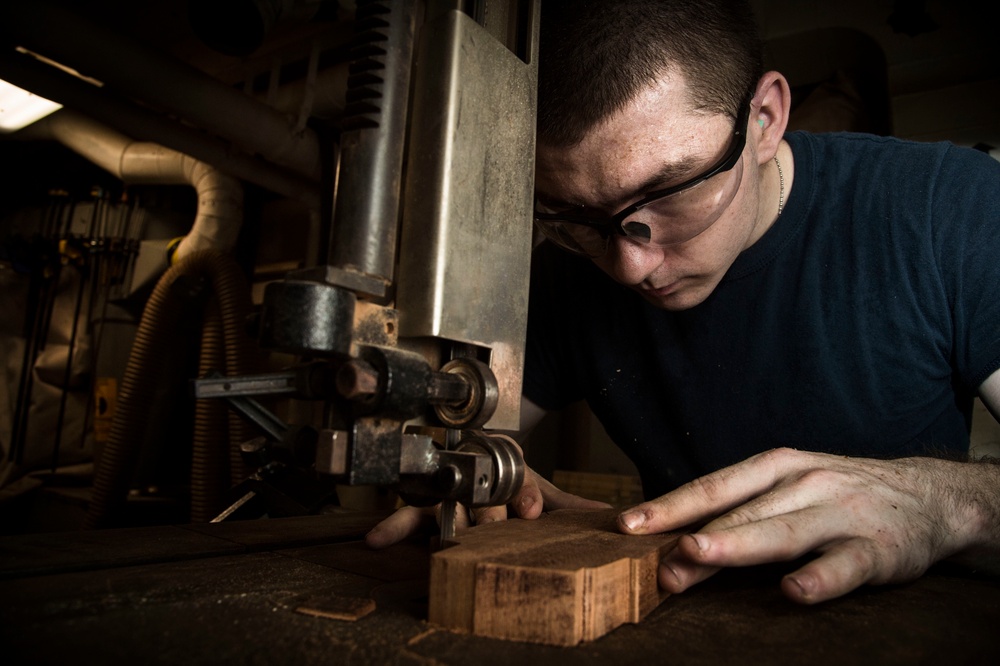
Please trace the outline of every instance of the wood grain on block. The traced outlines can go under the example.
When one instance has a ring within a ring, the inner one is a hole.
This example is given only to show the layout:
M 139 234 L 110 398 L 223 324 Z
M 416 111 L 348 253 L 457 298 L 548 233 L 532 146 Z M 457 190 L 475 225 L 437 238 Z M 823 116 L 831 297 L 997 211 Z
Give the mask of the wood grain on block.
M 632 536 L 621 534 L 615 524 L 618 509 L 591 511 L 561 510 L 542 515 L 537 521 L 516 519 L 478 526 L 455 537 L 455 545 L 434 554 L 431 559 L 429 621 L 450 629 L 482 636 L 555 645 L 571 645 L 595 639 L 625 623 L 640 621 L 666 597 L 657 584 L 657 563 L 679 536 L 675 534 Z

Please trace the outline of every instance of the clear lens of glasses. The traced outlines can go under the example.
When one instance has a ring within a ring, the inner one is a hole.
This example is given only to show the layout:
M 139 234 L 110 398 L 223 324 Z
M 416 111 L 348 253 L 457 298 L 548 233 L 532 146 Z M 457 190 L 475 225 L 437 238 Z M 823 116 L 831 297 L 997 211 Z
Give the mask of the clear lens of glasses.
M 743 175 L 743 161 L 741 157 L 732 168 L 685 190 L 650 202 L 623 221 L 621 227 L 626 236 L 637 243 L 660 247 L 678 244 L 690 240 L 703 232 L 716 222 L 735 197 Z M 550 239 L 571 252 L 594 258 L 603 256 L 615 231 L 606 225 L 590 226 L 584 223 L 553 219 L 535 220 L 543 233 Z M 543 213 L 551 212 L 539 209 Z

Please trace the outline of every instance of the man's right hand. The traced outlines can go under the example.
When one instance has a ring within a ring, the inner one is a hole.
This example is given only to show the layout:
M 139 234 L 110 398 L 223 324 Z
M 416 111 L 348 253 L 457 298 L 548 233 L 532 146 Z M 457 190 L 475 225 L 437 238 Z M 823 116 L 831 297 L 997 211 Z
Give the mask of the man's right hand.
M 471 519 L 466 511 L 460 506 L 455 521 L 457 531 L 476 525 L 508 519 L 508 506 L 518 518 L 535 519 L 545 510 L 566 509 L 594 509 L 611 508 L 607 503 L 587 499 L 562 491 L 529 468 L 525 467 L 525 479 L 521 488 L 508 505 L 478 508 L 472 511 Z M 441 507 L 421 508 L 407 506 L 401 508 L 373 528 L 364 539 L 369 547 L 377 549 L 386 547 L 403 540 L 419 531 L 424 525 L 431 525 Z

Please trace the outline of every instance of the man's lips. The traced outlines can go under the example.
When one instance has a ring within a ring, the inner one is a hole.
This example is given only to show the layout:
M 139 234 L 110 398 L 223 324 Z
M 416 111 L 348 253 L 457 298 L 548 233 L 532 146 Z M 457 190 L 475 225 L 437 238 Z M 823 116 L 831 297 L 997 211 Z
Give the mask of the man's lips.
M 680 281 L 679 280 L 660 287 L 654 287 L 640 286 L 640 290 L 643 294 L 654 297 L 661 297 L 669 295 L 678 289 L 680 285 Z

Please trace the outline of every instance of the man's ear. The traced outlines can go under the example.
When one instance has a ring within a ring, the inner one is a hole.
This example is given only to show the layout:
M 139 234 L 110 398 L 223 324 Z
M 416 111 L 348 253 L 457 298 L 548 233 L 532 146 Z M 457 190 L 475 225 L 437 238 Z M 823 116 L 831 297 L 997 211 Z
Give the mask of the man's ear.
M 791 102 L 790 87 L 784 76 L 777 71 L 769 71 L 762 76 L 758 83 L 754 97 L 751 103 L 751 116 L 756 122 L 750 127 L 757 140 L 757 155 L 758 163 L 763 165 L 774 157 L 788 124 Z

